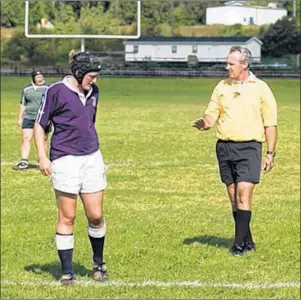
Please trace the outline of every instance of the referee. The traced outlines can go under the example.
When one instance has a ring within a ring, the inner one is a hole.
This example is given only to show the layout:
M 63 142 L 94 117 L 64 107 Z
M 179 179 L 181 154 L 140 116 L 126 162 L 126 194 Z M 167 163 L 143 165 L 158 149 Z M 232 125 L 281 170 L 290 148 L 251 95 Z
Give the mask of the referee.
M 259 79 L 249 70 L 252 57 L 251 53 L 246 47 L 233 46 L 228 53 L 226 67 L 228 78 L 220 81 L 214 89 L 203 118 L 194 122 L 193 126 L 200 130 L 209 130 L 216 122 L 217 126 L 217 138 L 216 151 L 221 179 L 226 186 L 231 203 L 233 215 L 235 222 L 235 238 L 230 251 L 233 256 L 242 256 L 247 252 L 256 250 L 250 229 L 252 197 L 255 184 L 259 183 L 260 179 L 261 166 L 266 173 L 273 168 L 277 138 L 277 105 L 273 94 L 269 86 L 263 81 Z M 267 149 L 262 163 L 262 145 L 266 141 Z

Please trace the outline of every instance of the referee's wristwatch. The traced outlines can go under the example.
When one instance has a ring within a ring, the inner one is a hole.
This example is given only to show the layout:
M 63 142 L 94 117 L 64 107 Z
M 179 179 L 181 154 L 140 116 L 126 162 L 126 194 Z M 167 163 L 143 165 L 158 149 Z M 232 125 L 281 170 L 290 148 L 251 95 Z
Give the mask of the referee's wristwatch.
M 276 156 L 276 152 L 274 151 L 268 151 L 267 150 L 266 155 L 270 155 L 274 158 Z

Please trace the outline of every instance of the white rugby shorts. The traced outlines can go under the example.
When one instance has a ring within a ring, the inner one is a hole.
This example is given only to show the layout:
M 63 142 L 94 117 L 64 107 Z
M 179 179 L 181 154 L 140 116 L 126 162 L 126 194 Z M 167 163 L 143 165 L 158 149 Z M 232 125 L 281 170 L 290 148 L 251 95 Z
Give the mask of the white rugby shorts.
M 86 193 L 93 193 L 104 190 L 106 188 L 107 184 L 105 172 L 105 166 L 101 152 L 99 150 L 91 154 L 80 156 L 68 155 L 57 159 L 52 162 L 52 172 L 51 177 L 53 188 L 60 191 L 67 193 L 73 194 Z

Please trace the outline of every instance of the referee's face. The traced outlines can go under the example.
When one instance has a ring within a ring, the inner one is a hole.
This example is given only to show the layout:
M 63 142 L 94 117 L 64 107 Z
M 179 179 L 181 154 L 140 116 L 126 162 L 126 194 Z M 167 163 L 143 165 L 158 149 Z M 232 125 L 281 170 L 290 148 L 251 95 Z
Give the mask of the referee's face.
M 241 61 L 242 57 L 241 58 L 241 53 L 237 51 L 228 54 L 227 58 L 227 62 L 226 69 L 228 73 L 229 78 L 230 78 L 233 80 L 242 80 L 243 78 L 244 73 L 247 69 L 248 65 L 246 63 Z

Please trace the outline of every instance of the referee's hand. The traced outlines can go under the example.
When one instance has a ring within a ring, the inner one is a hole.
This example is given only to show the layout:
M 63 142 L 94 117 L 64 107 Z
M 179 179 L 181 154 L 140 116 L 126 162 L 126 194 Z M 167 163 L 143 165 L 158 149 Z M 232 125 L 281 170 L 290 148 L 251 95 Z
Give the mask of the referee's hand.
M 263 163 L 263 170 L 266 172 L 268 172 L 273 168 L 274 164 L 274 160 L 272 156 L 270 155 L 266 155 L 268 156 L 265 156 Z
M 42 174 L 46 176 L 51 175 L 52 171 L 51 164 L 50 160 L 46 157 L 42 159 L 39 159 L 39 167 Z
M 192 127 L 194 127 L 200 130 L 204 130 L 206 129 L 206 125 L 204 119 L 201 118 L 201 119 L 194 121 L 194 124 L 193 122 Z

